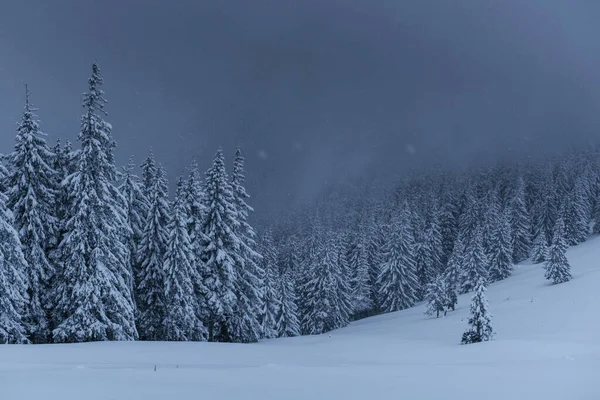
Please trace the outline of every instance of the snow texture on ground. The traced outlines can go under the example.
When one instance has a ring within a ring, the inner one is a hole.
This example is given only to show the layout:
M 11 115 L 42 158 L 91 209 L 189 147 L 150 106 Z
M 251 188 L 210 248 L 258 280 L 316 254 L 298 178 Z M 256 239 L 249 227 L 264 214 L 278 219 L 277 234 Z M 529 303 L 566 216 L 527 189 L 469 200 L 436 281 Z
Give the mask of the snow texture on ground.
M 542 265 L 518 265 L 513 276 L 488 288 L 488 296 L 496 334 L 496 341 L 465 346 L 458 345 L 462 334 L 466 328 L 470 295 L 460 296 L 457 310 L 444 318 L 437 319 L 425 316 L 423 304 L 408 310 L 366 319 L 326 335 L 262 341 L 256 344 L 174 343 L 124 342 L 26 346 L 0 345 L 0 400 L 56 399 L 61 400 L 242 399 L 246 400 L 339 399 L 424 399 L 559 400 L 600 399 L 600 238 L 595 238 L 568 251 L 568 257 L 572 265 L 573 281 L 556 286 L 550 285 L 543 277 Z

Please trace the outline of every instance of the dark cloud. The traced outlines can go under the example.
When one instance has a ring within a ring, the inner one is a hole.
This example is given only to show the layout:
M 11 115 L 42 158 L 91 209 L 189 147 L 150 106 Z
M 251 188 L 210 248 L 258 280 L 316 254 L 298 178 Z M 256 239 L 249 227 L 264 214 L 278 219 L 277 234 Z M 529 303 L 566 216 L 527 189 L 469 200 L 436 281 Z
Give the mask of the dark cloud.
M 249 185 L 258 211 L 287 206 L 291 201 L 315 194 L 324 183 L 368 173 L 380 177 L 392 176 L 407 167 L 427 165 L 460 166 L 492 158 L 543 154 L 595 141 L 599 131 L 600 97 L 600 2 L 470 0 L 466 1 L 268 0 L 203 1 L 181 0 L 58 0 L 0 1 L 0 151 L 10 150 L 23 99 L 23 82 L 29 82 L 45 130 L 53 137 L 76 138 L 81 97 L 93 59 L 99 62 L 105 78 L 111 124 L 119 145 L 118 160 L 124 162 L 132 153 L 140 161 L 151 147 L 174 179 L 195 156 L 204 169 L 219 145 L 231 155 L 236 145 L 242 145 L 248 159 Z

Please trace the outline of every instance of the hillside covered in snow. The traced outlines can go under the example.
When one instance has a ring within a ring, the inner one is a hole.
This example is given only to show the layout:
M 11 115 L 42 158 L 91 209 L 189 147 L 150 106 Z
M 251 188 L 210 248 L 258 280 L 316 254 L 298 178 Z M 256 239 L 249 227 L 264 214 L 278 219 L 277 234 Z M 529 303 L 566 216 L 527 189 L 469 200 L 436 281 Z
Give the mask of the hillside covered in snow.
M 545 279 L 542 265 L 520 264 L 510 278 L 489 285 L 487 293 L 496 337 L 494 341 L 465 346 L 459 345 L 461 336 L 467 327 L 470 294 L 459 296 L 457 310 L 440 319 L 426 316 L 424 302 L 410 309 L 357 321 L 345 328 L 321 335 L 267 340 L 252 344 L 131 342 L 110 342 L 29 346 L 25 345 L 0 345 L 0 398 L 13 400 L 48 399 L 72 400 L 143 399 L 345 399 L 566 399 L 579 400 L 600 398 L 600 320 L 598 316 L 600 279 L 600 238 L 596 237 L 567 251 L 574 279 L 561 285 L 552 285 Z

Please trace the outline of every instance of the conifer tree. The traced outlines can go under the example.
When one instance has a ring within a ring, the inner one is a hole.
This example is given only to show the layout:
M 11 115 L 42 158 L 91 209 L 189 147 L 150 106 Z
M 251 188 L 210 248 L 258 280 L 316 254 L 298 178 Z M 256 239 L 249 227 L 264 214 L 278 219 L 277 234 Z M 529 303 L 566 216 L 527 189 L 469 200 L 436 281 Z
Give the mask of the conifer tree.
M 371 287 L 369 273 L 369 269 L 366 244 L 361 234 L 358 240 L 351 248 L 349 254 L 349 268 L 352 279 L 350 283 L 353 313 L 354 317 L 361 316 L 373 308 L 371 293 Z
M 135 292 L 135 277 L 139 275 L 140 271 L 140 265 L 138 262 L 137 250 L 139 248 L 145 226 L 147 214 L 149 209 L 149 204 L 148 200 L 144 194 L 139 177 L 134 174 L 134 170 L 135 166 L 132 157 L 127 165 L 123 170 L 122 179 L 120 189 L 121 193 L 125 200 L 124 206 L 128 225 L 131 233 L 127 239 L 130 255 L 131 277 L 130 285 L 133 293 Z
M 216 154 L 212 166 L 206 173 L 206 192 L 205 203 L 207 211 L 202 227 L 203 241 L 201 259 L 203 263 L 203 283 L 206 288 L 206 298 L 207 315 L 205 325 L 208 330 L 208 341 L 229 342 L 233 340 L 231 336 L 232 326 L 232 317 L 237 304 L 236 290 L 237 286 L 236 265 L 240 265 L 242 261 L 240 254 L 240 240 L 235 233 L 239 224 L 235 207 L 233 192 L 225 168 L 223 152 L 219 149 Z
M 447 296 L 448 292 L 443 278 L 440 274 L 432 283 L 428 284 L 426 293 L 425 298 L 427 302 L 427 308 L 426 315 L 432 315 L 435 313 L 438 319 L 440 312 L 444 312 L 444 316 L 446 313 L 445 311 L 450 301 Z
M 404 309 L 413 306 L 417 299 L 418 279 L 416 275 L 415 252 L 415 246 L 407 210 L 405 208 L 396 222 L 393 225 L 392 232 L 386 247 L 385 261 L 381 266 L 381 270 L 378 279 L 378 285 L 380 289 L 381 309 L 385 312 L 391 312 Z
M 158 175 L 158 170 L 152 149 L 144 161 L 140 166 L 142 173 L 141 182 L 144 196 L 145 195 L 148 200 L 151 196 L 152 189 L 154 188 L 155 182 Z
M 480 278 L 486 279 L 487 273 L 488 261 L 483 248 L 482 239 L 481 228 L 476 228 L 472 235 L 471 239 L 465 249 L 464 257 L 462 257 L 462 267 L 460 273 L 460 293 L 466 293 L 474 289 L 477 282 Z
M 262 299 L 262 287 L 261 277 L 269 274 L 262 271 L 259 263 L 262 257 L 257 251 L 256 236 L 254 230 L 248 222 L 249 214 L 254 210 L 246 202 L 250 197 L 244 186 L 244 161 L 240 149 L 236 150 L 231 182 L 233 197 L 233 203 L 236 214 L 235 234 L 239 240 L 239 259 L 235 268 L 237 277 L 235 291 L 238 301 L 235 308 L 232 323 L 233 328 L 232 337 L 235 342 L 255 342 L 260 338 L 262 330 L 260 320 L 261 310 L 264 306 Z
M 586 193 L 582 180 L 578 180 L 573 189 L 567 193 L 562 209 L 562 217 L 564 225 L 564 239 L 567 245 L 576 245 L 585 241 L 589 232 L 589 223 L 590 219 Z
M 532 249 L 532 261 L 535 263 L 541 263 L 547 260 L 548 254 L 548 247 L 546 238 L 544 233 L 539 233 L 535 238 L 533 242 Z
M 0 343 L 28 343 L 26 324 L 23 318 L 28 300 L 27 288 L 28 284 L 26 271 L 28 267 L 21 249 L 21 245 L 18 234 L 13 227 L 13 220 L 12 213 L 6 208 L 6 196 L 0 192 Z
M 320 243 L 317 251 L 319 256 L 314 258 L 309 273 L 310 277 L 301 289 L 306 300 L 305 307 L 305 313 L 302 320 L 302 328 L 303 332 L 310 335 L 323 333 L 341 327 L 339 324 L 342 319 L 337 313 L 340 309 L 336 306 L 339 304 L 336 271 L 336 264 L 338 260 L 336 241 L 331 234 L 326 234 L 322 243 Z
M 513 253 L 511 236 L 510 223 L 507 214 L 501 212 L 498 216 L 495 226 L 491 227 L 491 246 L 489 252 L 489 272 L 488 274 L 490 282 L 498 281 L 506 278 L 512 274 L 512 265 Z
M 531 223 L 529 214 L 526 206 L 525 191 L 525 186 L 523 178 L 519 176 L 513 196 L 510 203 L 510 215 L 509 215 L 511 231 L 511 241 L 513 253 L 512 258 L 513 263 L 518 263 L 528 258 L 531 246 L 530 234 L 531 228 Z
M 563 283 L 569 281 L 572 277 L 570 271 L 570 265 L 566 256 L 567 245 L 565 239 L 565 235 L 564 224 L 561 217 L 559 217 L 556 222 L 553 239 L 552 243 L 548 251 L 548 258 L 544 267 L 545 269 L 545 278 L 552 281 L 555 284 Z
M 137 253 L 137 261 L 139 268 L 136 278 L 137 288 L 136 292 L 139 315 L 137 321 L 141 339 L 146 340 L 162 340 L 166 337 L 163 322 L 166 316 L 165 281 L 165 273 L 163 265 L 168 244 L 169 232 L 167 227 L 170 221 L 170 209 L 168 201 L 168 183 L 163 169 L 159 165 L 156 169 L 154 180 L 149 180 L 153 186 L 148 190 L 149 196 L 149 207 Z
M 337 261 L 334 265 L 334 282 L 336 290 L 334 307 L 335 325 L 339 327 L 345 326 L 350 322 L 350 318 L 352 314 L 352 301 L 350 284 L 349 279 L 350 274 L 344 247 L 341 238 L 338 236 L 334 242 L 337 253 Z
M 54 155 L 47 146 L 44 133 L 40 129 L 32 106 L 29 101 L 29 93 L 26 88 L 26 102 L 22 119 L 18 127 L 14 151 L 7 156 L 9 174 L 7 178 L 7 206 L 13 211 L 15 228 L 18 232 L 24 255 L 27 262 L 28 301 L 24 316 L 30 340 L 34 343 L 46 343 L 49 339 L 49 300 L 50 280 L 55 270 L 48 257 L 49 251 L 57 245 L 56 239 L 58 235 L 58 222 L 54 213 L 58 182 L 57 172 L 53 168 Z
M 262 278 L 263 289 L 261 317 L 262 329 L 263 338 L 274 338 L 278 336 L 277 329 L 277 310 L 281 307 L 279 295 L 280 293 L 279 283 L 277 279 L 278 272 L 277 267 L 278 257 L 276 248 L 273 239 L 271 231 L 267 230 L 262 239 L 262 244 L 263 264 L 262 269 L 264 274 Z
M 129 255 L 127 247 L 122 238 L 123 231 L 127 229 L 125 212 L 120 206 L 124 201 L 116 187 L 116 173 L 113 154 L 115 146 L 111 133 L 111 125 L 102 119 L 106 102 L 101 89 L 102 81 L 98 67 L 95 63 L 89 81 L 89 91 L 84 96 L 84 114 L 81 120 L 81 130 L 79 137 L 81 148 L 77 156 L 77 170 L 65 180 L 70 197 L 67 221 L 65 227 L 66 233 L 59 247 L 61 257 L 59 277 L 55 280 L 57 288 L 54 315 L 57 326 L 52 333 L 55 342 L 75 342 L 101 340 L 131 340 L 137 337 L 134 318 L 134 306 L 131 292 L 127 283 Z
M 278 285 L 279 291 L 279 302 L 276 317 L 277 337 L 285 337 L 300 336 L 300 323 L 298 315 L 298 310 L 296 304 L 296 297 L 294 284 L 294 280 L 289 270 L 281 273 L 279 280 L 280 284 Z
M 194 256 L 187 230 L 187 214 L 183 179 L 179 178 L 176 195 L 171 210 L 171 219 L 167 228 L 169 235 L 163 263 L 165 311 L 162 323 L 165 334 L 165 340 L 173 341 L 202 340 L 206 337 L 206 329 L 198 318 L 197 311 L 197 305 L 194 293 L 194 276 L 197 272 L 194 267 Z
M 200 228 L 206 212 L 205 203 L 205 195 L 198 169 L 197 163 L 194 159 L 190 167 L 190 171 L 186 186 L 185 192 L 186 206 L 189 214 L 188 221 L 188 233 L 192 241 L 194 241 L 194 237 L 200 232 Z
M 488 302 L 485 293 L 486 293 L 485 280 L 480 277 L 475 286 L 475 292 L 471 301 L 469 323 L 469 328 L 463 335 L 461 343 L 464 344 L 468 344 L 492 340 L 494 335 L 491 323 L 492 318 L 488 310 Z
M 446 298 L 448 302 L 447 309 L 451 309 L 454 311 L 458 300 L 457 297 L 457 290 L 459 282 L 460 273 L 463 263 L 464 253 L 465 249 L 460 236 L 457 240 L 452 253 L 450 257 L 445 271 L 444 272 L 444 280 L 446 291 Z

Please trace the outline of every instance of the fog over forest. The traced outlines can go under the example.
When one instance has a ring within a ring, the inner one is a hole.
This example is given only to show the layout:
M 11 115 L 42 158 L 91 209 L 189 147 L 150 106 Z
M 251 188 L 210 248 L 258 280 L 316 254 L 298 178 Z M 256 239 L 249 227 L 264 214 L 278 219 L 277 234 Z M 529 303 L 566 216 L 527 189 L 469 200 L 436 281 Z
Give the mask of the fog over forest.
M 176 178 L 195 157 L 202 171 L 209 167 L 216 147 L 222 146 L 230 166 L 236 146 L 243 148 L 247 163 L 247 185 L 257 217 L 268 217 L 298 201 L 314 198 L 325 186 L 360 179 L 388 184 L 396 181 L 410 168 L 439 167 L 448 171 L 492 162 L 550 155 L 595 144 L 600 128 L 600 26 L 597 22 L 600 6 L 597 2 L 533 1 L 345 1 L 241 1 L 216 2 L 139 0 L 119 1 L 64 0 L 54 2 L 35 0 L 24 2 L 3 2 L 0 23 L 0 152 L 10 152 L 24 97 L 23 83 L 28 83 L 50 145 L 58 136 L 75 142 L 79 127 L 80 102 L 91 62 L 97 61 L 103 70 L 109 122 L 113 125 L 117 164 L 125 164 L 132 154 L 139 166 L 151 148 L 168 173 L 173 191 Z

